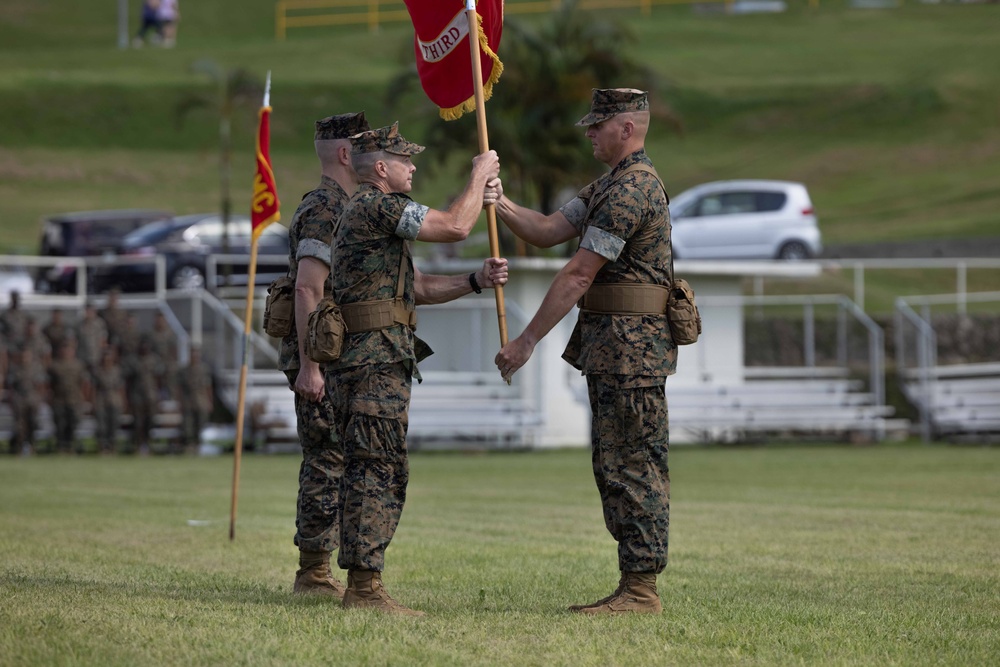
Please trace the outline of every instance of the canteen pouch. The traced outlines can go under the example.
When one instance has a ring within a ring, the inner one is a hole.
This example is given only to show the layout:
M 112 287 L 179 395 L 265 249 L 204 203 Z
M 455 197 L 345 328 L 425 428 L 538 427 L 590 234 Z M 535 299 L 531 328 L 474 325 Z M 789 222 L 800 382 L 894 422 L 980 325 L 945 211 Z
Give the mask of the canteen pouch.
M 324 298 L 319 303 L 316 309 L 309 315 L 308 324 L 308 334 L 306 338 L 306 352 L 310 359 L 318 363 L 327 363 L 337 360 L 341 354 L 347 330 L 340 308 L 331 298 Z
M 667 316 L 671 337 L 676 345 L 686 345 L 696 343 L 702 330 L 701 319 L 695 301 L 695 296 L 692 289 L 685 279 L 675 279 L 670 289 L 667 304 Z
M 263 317 L 263 330 L 270 336 L 277 338 L 283 338 L 291 333 L 294 316 L 294 292 L 295 280 L 287 276 L 283 276 L 274 280 L 268 288 Z

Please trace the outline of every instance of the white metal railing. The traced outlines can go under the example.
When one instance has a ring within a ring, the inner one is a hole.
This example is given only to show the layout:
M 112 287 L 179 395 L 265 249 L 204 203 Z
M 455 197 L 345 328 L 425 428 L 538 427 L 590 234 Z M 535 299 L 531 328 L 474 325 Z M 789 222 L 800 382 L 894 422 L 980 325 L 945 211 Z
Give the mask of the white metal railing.
M 853 272 L 853 300 L 863 311 L 865 307 L 866 281 L 866 271 L 882 269 L 897 270 L 907 270 L 952 269 L 955 273 L 955 292 L 956 298 L 954 302 L 959 313 L 966 313 L 967 299 L 968 271 L 972 269 L 987 269 L 1000 270 L 1000 258 L 900 258 L 898 259 L 858 259 L 824 260 L 819 261 L 824 270 L 849 270 Z
M 817 306 L 831 306 L 835 308 L 837 317 L 836 352 L 837 365 L 846 370 L 849 365 L 848 315 L 863 327 L 867 334 L 867 357 L 869 390 L 878 406 L 885 405 L 884 358 L 884 333 L 881 327 L 856 304 L 842 294 L 804 296 L 792 295 L 723 297 L 710 295 L 698 298 L 699 308 L 724 307 L 728 306 L 755 307 L 773 306 L 778 307 L 801 306 L 803 323 L 803 363 L 806 368 L 817 368 L 816 321 L 815 311 Z M 704 367 L 699 372 L 704 373 Z
M 896 298 L 894 319 L 896 332 L 896 371 L 901 383 L 912 377 L 918 378 L 919 396 L 918 406 L 920 417 L 922 438 L 929 442 L 933 436 L 932 420 L 935 396 L 934 386 L 937 381 L 937 335 L 933 325 L 931 307 L 956 304 L 959 312 L 964 314 L 968 303 L 987 303 L 1000 301 L 1000 291 L 970 293 L 963 291 L 953 294 L 925 295 L 902 297 Z M 907 343 L 912 337 L 912 346 Z

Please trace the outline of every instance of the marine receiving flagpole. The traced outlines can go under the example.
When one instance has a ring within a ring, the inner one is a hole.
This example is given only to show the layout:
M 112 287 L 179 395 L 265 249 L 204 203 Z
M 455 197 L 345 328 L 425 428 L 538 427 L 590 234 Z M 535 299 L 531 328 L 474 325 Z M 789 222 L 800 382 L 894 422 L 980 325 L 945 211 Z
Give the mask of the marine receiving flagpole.
M 248 276 L 243 339 L 243 351 L 239 385 L 234 452 L 234 461 L 229 532 L 229 539 L 234 541 L 239 488 L 240 468 L 243 444 L 246 391 L 249 358 L 256 268 L 259 236 L 265 227 L 280 218 L 278 199 L 269 157 L 269 118 L 271 110 L 269 104 L 270 70 L 267 75 L 257 138 L 257 163 L 251 211 L 252 237 Z
M 480 154 L 489 151 L 489 145 L 484 90 L 479 41 L 479 28 L 475 0 L 466 0 L 466 11 L 468 19 L 468 34 L 471 52 L 472 72 L 474 84 L 479 150 Z M 494 289 L 501 347 L 506 346 L 508 339 L 503 289 L 501 285 L 495 285 Z M 490 250 L 492 258 L 500 257 L 495 205 L 489 204 L 484 207 L 486 212 Z M 506 383 L 511 384 L 509 378 Z

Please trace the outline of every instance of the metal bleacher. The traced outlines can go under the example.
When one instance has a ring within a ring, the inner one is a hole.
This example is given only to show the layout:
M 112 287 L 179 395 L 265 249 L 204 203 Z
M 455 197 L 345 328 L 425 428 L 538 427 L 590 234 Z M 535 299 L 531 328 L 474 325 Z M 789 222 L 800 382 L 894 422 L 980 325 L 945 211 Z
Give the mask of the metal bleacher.
M 864 439 L 882 439 L 889 432 L 905 432 L 910 423 L 905 419 L 892 419 L 893 407 L 878 403 L 876 395 L 864 389 L 862 380 L 850 378 L 845 368 L 753 367 L 747 369 L 747 378 L 743 384 L 681 386 L 674 389 L 667 383 L 672 441 L 719 442 L 742 442 L 777 436 Z
M 1000 363 L 989 363 L 940 365 L 925 369 L 908 370 L 904 374 L 903 391 L 909 401 L 915 405 L 925 417 L 930 437 L 967 438 L 997 436 L 1000 432 Z
M 939 363 L 933 308 L 943 306 L 954 307 L 961 317 L 965 315 L 970 304 L 1000 303 L 1000 291 L 947 295 L 917 296 L 897 299 L 895 317 L 896 339 L 896 368 L 904 396 L 919 410 L 921 434 L 925 440 L 940 438 L 963 440 L 996 441 L 1000 436 L 1000 360 L 981 360 L 965 363 Z

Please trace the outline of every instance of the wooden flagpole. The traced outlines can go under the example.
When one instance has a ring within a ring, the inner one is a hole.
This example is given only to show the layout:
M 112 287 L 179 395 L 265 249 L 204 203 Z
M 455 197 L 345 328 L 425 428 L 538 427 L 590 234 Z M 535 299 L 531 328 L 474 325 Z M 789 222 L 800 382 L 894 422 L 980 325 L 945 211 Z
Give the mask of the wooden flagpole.
M 229 540 L 234 541 L 238 499 L 241 460 L 242 456 L 245 412 L 246 389 L 252 325 L 252 317 L 259 234 L 252 234 L 251 251 L 248 271 L 247 294 L 245 308 L 242 361 L 239 384 L 234 451 L 234 461 L 229 532 Z M 262 108 L 266 109 L 269 105 L 270 71 L 267 76 Z
M 469 38 L 472 62 L 479 147 L 480 154 L 490 150 L 488 136 L 482 70 L 480 59 L 479 28 L 475 4 L 475 0 L 465 0 L 469 27 Z M 494 288 L 501 348 L 507 344 L 508 339 L 503 287 L 498 285 Z M 488 233 L 491 257 L 500 258 L 495 206 L 491 204 L 484 207 L 487 215 Z M 506 383 L 511 384 L 509 378 Z
M 255 278 L 258 249 L 257 238 L 254 238 L 251 245 L 250 263 L 248 269 L 248 281 L 243 340 L 243 355 L 240 376 L 236 423 L 233 476 L 229 533 L 229 539 L 234 541 L 239 489 L 240 468 L 242 455 L 247 377 L 250 348 L 250 341 Z

